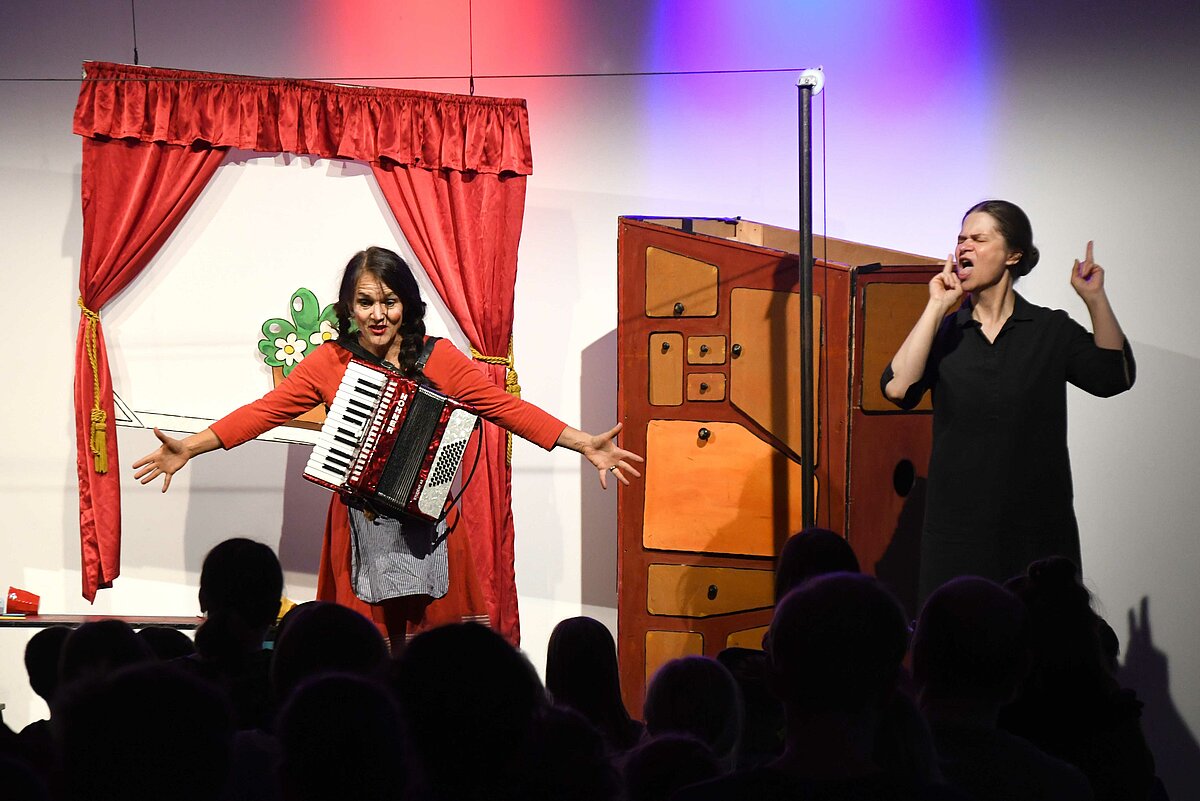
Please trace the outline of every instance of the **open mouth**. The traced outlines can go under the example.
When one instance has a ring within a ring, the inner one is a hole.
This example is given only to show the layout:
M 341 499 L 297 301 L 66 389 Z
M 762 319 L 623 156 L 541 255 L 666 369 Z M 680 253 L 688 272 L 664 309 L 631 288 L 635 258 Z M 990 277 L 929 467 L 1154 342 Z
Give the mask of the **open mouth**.
M 957 269 L 956 271 L 961 279 L 971 273 L 973 266 L 973 260 L 969 258 L 961 258 L 958 262 Z

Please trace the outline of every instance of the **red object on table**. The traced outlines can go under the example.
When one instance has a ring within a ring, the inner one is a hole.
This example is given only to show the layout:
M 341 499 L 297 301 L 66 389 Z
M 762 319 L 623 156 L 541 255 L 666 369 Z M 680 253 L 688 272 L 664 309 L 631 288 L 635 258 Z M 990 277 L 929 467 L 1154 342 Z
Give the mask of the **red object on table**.
M 40 596 L 19 588 L 9 587 L 6 599 L 5 614 L 38 614 Z

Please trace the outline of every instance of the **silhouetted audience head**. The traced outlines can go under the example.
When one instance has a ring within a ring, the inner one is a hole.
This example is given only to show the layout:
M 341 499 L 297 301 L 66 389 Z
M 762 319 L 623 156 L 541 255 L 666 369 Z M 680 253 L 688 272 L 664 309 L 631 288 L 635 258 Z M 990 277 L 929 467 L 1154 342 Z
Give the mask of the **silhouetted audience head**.
M 1119 638 L 1110 624 L 1102 618 L 1097 618 L 1097 630 L 1105 666 L 1115 676 L 1119 670 L 1120 646 Z
M 913 676 L 923 695 L 931 697 L 976 699 L 1000 705 L 1009 701 L 1029 668 L 1029 635 L 1025 606 L 1016 596 L 993 582 L 977 577 L 961 577 L 952 580 L 936 590 L 928 599 L 919 618 L 912 645 Z
M 525 798 L 529 801 L 558 801 L 565 798 L 574 801 L 613 801 L 620 797 L 621 784 L 602 734 L 578 712 L 570 708 L 548 705 L 541 709 L 536 718 L 530 764 L 534 766 L 530 773 L 531 781 Z
M 1035 743 L 1042 751 L 1078 767 L 1087 777 L 1097 801 L 1147 798 L 1154 785 L 1154 762 L 1140 725 L 1142 705 L 1131 690 L 1122 689 L 1113 674 L 1111 653 L 1106 653 L 1102 638 L 1103 622 L 1092 608 L 1090 594 L 1082 583 L 1078 569 L 1068 558 L 1052 557 L 1032 562 L 1023 578 L 1009 583 L 1027 609 L 1031 647 L 1031 669 L 1012 702 L 1000 711 L 999 727 Z
M 690 656 L 671 660 L 658 669 L 647 688 L 644 710 L 647 732 L 655 736 L 669 732 L 688 734 L 698 738 L 708 746 L 727 771 L 735 765 L 743 727 L 742 702 L 737 684 L 730 672 L 713 658 Z
M 545 673 L 547 690 L 556 704 L 576 710 L 601 732 L 611 751 L 622 751 L 635 744 L 643 728 L 630 718 L 622 699 L 615 642 L 609 629 L 594 618 L 576 617 L 561 621 L 554 629 L 549 639 Z
M 498 634 L 476 623 L 446 625 L 420 634 L 409 643 L 400 658 L 395 685 L 418 758 L 427 797 L 447 799 L 520 798 L 530 779 L 529 750 L 537 715 L 546 704 L 546 693 L 529 661 Z M 471 768 L 463 769 L 465 759 Z
M 23 760 L 8 756 L 0 751 L 0 789 L 3 793 L 3 797 L 17 801 L 50 801 L 51 796 L 43 781 L 31 767 Z
M 301 682 L 279 714 L 276 729 L 282 750 L 280 773 L 284 801 L 320 801 L 343 798 L 359 801 L 385 801 L 402 798 L 406 778 L 405 745 L 398 706 L 390 691 L 381 684 L 363 677 L 345 674 L 326 674 Z
M 778 557 L 776 571 L 775 596 L 777 601 L 804 581 L 815 576 L 837 572 L 860 573 L 860 565 L 851 547 L 844 537 L 830 530 L 811 526 L 790 537 L 785 543 Z
M 707 745 L 693 736 L 680 733 L 666 733 L 647 739 L 629 751 L 624 760 L 622 772 L 626 790 L 626 801 L 666 801 L 680 788 L 719 777 L 723 771 L 717 759 Z
M 367 676 L 379 676 L 389 661 L 387 647 L 377 627 L 363 615 L 347 607 L 327 602 L 311 602 L 299 605 L 290 611 L 276 641 L 271 667 L 271 684 L 276 698 L 282 703 L 299 683 L 306 678 L 328 672 L 341 672 Z
M 795 713 L 853 713 L 882 708 L 895 687 L 898 672 L 907 647 L 907 627 L 900 603 L 873 578 L 859 574 L 837 573 L 812 578 L 784 597 L 777 607 L 770 629 L 773 683 L 791 716 Z
M 189 656 L 196 653 L 196 646 L 192 639 L 178 629 L 166 626 L 148 626 L 137 631 L 138 635 L 147 645 L 158 660 L 163 661 Z
M 227 777 L 232 726 L 225 700 L 210 686 L 163 663 L 153 662 L 63 687 L 52 720 L 61 755 L 64 794 L 67 801 L 119 801 L 161 798 L 176 801 L 206 801 L 217 798 Z
M 202 656 L 213 659 L 229 658 L 261 648 L 266 629 L 276 620 L 282 596 L 283 579 L 282 570 L 277 557 L 268 545 L 244 538 L 233 538 L 220 543 L 210 550 L 203 562 L 198 596 L 201 610 L 207 614 L 207 619 L 196 632 L 196 646 Z
M 24 654 L 24 662 L 31 687 L 36 694 L 49 704 L 52 700 L 59 683 L 59 665 L 64 644 L 71 633 L 71 629 L 65 626 L 50 626 L 35 633 L 28 642 Z
M 728 669 L 738 685 L 744 716 L 742 737 L 738 751 L 737 769 L 745 769 L 769 763 L 779 756 L 783 749 L 784 712 L 780 699 L 771 691 L 769 659 L 763 650 L 729 646 L 718 653 L 716 660 Z
M 149 648 L 127 623 L 113 618 L 83 624 L 70 633 L 63 644 L 59 667 L 60 686 L 85 677 L 111 673 L 123 667 L 153 660 L 154 656 Z
M 1027 608 L 1033 658 L 1030 681 L 1034 689 L 1068 689 L 1074 692 L 1108 691 L 1115 688 L 1100 636 L 1101 620 L 1091 607 L 1091 595 L 1082 583 L 1078 567 L 1066 557 L 1051 557 L 1031 563 L 1024 578 L 1009 585 Z
M 938 755 L 929 725 L 916 703 L 902 691 L 893 692 L 879 715 L 874 747 L 871 756 L 872 760 L 884 773 L 914 786 L 928 786 L 942 783 L 943 779 L 938 764 Z

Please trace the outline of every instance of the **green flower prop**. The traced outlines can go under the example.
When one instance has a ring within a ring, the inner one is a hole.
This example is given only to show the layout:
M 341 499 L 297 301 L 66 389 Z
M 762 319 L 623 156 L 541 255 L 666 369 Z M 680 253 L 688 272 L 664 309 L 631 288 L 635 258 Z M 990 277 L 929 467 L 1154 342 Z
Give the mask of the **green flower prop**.
M 287 376 L 309 351 L 326 341 L 337 338 L 337 317 L 332 303 L 322 309 L 314 293 L 306 288 L 298 288 L 291 298 L 291 321 L 280 318 L 272 318 L 263 323 L 261 331 L 264 338 L 259 340 L 258 347 L 268 365 L 274 367 L 282 367 L 283 375 Z

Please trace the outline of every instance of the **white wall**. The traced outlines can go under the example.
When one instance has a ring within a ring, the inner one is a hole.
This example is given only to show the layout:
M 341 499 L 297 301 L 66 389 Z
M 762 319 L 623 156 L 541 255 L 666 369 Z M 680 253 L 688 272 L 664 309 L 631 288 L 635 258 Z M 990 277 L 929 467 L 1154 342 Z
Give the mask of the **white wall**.
M 1200 430 L 1190 413 L 1200 390 L 1200 346 L 1187 325 L 1197 293 L 1190 262 L 1200 182 L 1199 12 L 1195 3 L 1073 4 L 851 0 L 836 4 L 810 2 L 500 0 L 475 4 L 475 69 L 481 75 L 825 66 L 829 83 L 817 104 L 818 167 L 825 166 L 825 187 L 816 189 L 817 225 L 833 235 L 937 256 L 951 249 L 962 209 L 985 196 L 1011 197 L 1031 213 L 1043 263 L 1020 287 L 1029 299 L 1086 317 L 1065 279 L 1071 261 L 1093 237 L 1115 305 L 1139 359 L 1139 381 L 1133 392 L 1107 401 L 1071 394 L 1071 441 L 1086 572 L 1099 604 L 1129 649 L 1127 677 L 1147 702 L 1146 725 L 1171 789 L 1180 797 L 1197 788 L 1195 731 L 1200 731 L 1200 584 L 1194 581 Z M 194 465 L 166 498 L 127 482 L 123 576 L 90 608 L 80 599 L 71 392 L 81 225 L 79 206 L 80 145 L 69 129 L 78 83 L 0 81 L 0 314 L 12 344 L 0 359 L 8 390 L 0 400 L 0 506 L 7 520 L 0 545 L 0 581 L 40 593 L 46 610 L 192 614 L 199 561 L 211 543 L 245 532 L 280 546 L 294 597 L 311 595 L 316 551 L 301 522 L 314 501 L 290 480 L 302 458 L 291 447 L 260 443 Z M 478 80 L 478 93 L 528 98 L 534 151 L 517 288 L 516 357 L 526 397 L 597 430 L 615 418 L 615 219 L 619 214 L 734 215 L 790 227 L 797 220 L 795 74 Z M 467 1 L 238 3 L 225 0 L 138 2 L 138 46 L 143 64 L 259 75 L 339 78 L 441 91 L 466 91 L 466 81 L 372 81 L 381 76 L 463 74 Z M 517 445 L 514 482 L 518 578 L 526 649 L 539 665 L 554 621 L 583 611 L 615 623 L 615 504 L 574 455 Z M 0 4 L 0 77 L 77 77 L 83 59 L 131 61 L 129 2 L 49 0 Z M 41 714 L 25 693 L 20 656 L 0 638 L 0 698 L 13 725 Z M 146 432 L 121 430 L 118 439 L 124 465 L 151 447 Z M 221 491 L 232 475 L 245 483 L 235 498 Z M 1143 598 L 1153 629 L 1141 625 Z

